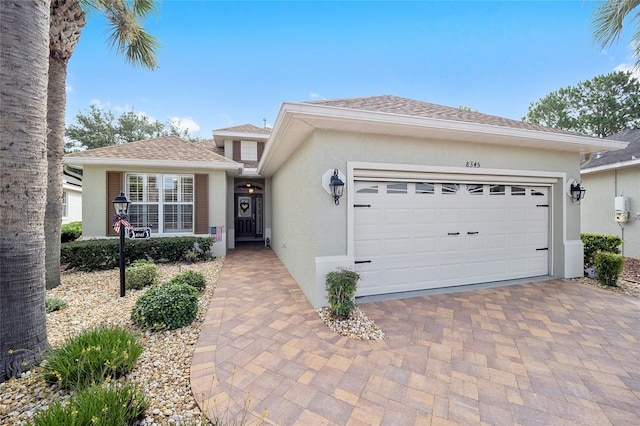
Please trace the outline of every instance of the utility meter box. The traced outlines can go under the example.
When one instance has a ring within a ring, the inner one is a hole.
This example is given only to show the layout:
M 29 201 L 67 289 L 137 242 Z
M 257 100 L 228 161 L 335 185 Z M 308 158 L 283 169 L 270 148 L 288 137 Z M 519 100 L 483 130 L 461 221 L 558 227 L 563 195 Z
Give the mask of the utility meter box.
M 619 196 L 614 198 L 615 218 L 615 222 L 627 222 L 630 216 L 629 209 L 629 201 L 628 197 L 624 196 Z

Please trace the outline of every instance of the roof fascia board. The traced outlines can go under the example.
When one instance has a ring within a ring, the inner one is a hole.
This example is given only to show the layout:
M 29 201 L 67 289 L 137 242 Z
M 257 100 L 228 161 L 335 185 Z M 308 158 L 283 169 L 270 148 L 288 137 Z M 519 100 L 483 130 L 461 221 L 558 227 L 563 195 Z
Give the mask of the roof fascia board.
M 258 165 L 257 171 L 259 175 L 270 176 L 276 171 L 280 164 L 276 164 L 275 155 L 279 144 L 275 141 L 280 141 L 293 120 L 292 115 L 288 112 L 291 107 L 298 104 L 283 102 L 277 116 L 271 133 L 267 142 L 261 159 Z
M 556 142 L 563 144 L 582 146 L 586 145 L 601 150 L 613 150 L 625 148 L 628 144 L 627 142 L 601 139 L 593 137 L 506 127 L 502 126 L 434 118 L 413 116 L 391 113 L 372 111 L 355 110 L 341 107 L 326 106 L 298 103 L 284 103 L 283 108 L 287 107 L 287 112 L 301 116 L 316 116 L 341 120 L 355 120 L 388 124 L 398 124 L 435 129 L 491 135 L 498 135 L 513 138 Z
M 380 124 L 391 126 L 396 125 L 410 126 L 414 128 L 437 129 L 449 132 L 460 132 L 468 134 L 500 136 L 511 139 L 524 139 L 534 142 L 563 144 L 569 151 L 582 152 L 586 147 L 590 151 L 604 151 L 622 149 L 627 146 L 627 142 L 600 139 L 592 137 L 531 130 L 510 128 L 501 126 L 403 115 L 390 113 L 355 110 L 346 108 L 312 104 L 284 102 L 280 109 L 258 168 L 258 174 L 269 176 L 273 174 L 284 160 L 275 158 L 278 151 L 278 146 L 294 118 L 298 118 L 309 125 L 309 131 L 316 127 L 308 122 L 314 118 L 322 118 L 331 120 L 335 122 L 352 122 L 356 121 Z M 490 140 L 486 143 L 495 143 Z M 297 144 L 303 142 L 299 140 Z M 517 146 L 523 145 L 511 144 Z
M 269 134 L 257 133 L 233 132 L 220 132 L 214 131 L 213 134 L 215 138 L 217 136 L 225 138 L 237 138 L 243 140 L 247 140 L 256 139 L 265 140 L 269 138 Z
M 608 164 L 597 166 L 581 170 L 580 174 L 588 174 L 617 169 L 625 168 L 640 165 L 640 159 L 635 159 L 637 160 L 632 160 L 624 161 Z
M 236 163 L 193 162 L 191 161 L 177 161 L 155 160 L 127 159 L 100 158 L 92 157 L 66 157 L 62 159 L 65 164 L 82 166 L 91 165 L 120 166 L 155 167 L 168 167 L 175 168 L 229 170 L 242 170 L 242 164 Z

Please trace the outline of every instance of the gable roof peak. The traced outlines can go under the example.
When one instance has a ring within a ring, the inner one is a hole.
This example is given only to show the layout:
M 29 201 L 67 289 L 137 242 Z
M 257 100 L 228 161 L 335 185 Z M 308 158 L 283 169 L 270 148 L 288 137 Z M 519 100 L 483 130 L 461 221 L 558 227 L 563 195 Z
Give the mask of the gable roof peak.
M 259 127 L 249 123 L 213 130 L 214 134 L 218 132 L 243 133 L 252 133 L 263 134 L 267 135 L 271 133 L 271 128 L 265 127 Z

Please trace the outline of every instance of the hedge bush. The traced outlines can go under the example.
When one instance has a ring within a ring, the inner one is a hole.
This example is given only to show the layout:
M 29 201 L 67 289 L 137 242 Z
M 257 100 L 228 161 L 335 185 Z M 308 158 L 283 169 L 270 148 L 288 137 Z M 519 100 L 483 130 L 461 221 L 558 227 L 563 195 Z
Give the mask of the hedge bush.
M 199 251 L 199 257 L 205 260 L 210 260 L 215 257 L 209 252 L 213 242 L 210 238 L 202 237 L 164 237 L 145 240 L 125 240 L 125 256 L 128 263 L 139 259 L 151 260 L 157 263 L 162 262 L 174 262 L 183 261 L 187 252 Z M 91 272 L 98 270 L 105 270 L 119 267 L 119 239 L 114 239 L 98 239 L 78 241 L 62 244 L 61 251 L 61 264 L 83 271 Z
M 61 225 L 61 242 L 64 243 L 68 242 L 73 241 L 80 237 L 82 233 L 82 221 L 78 221 L 65 224 Z
M 173 330 L 191 324 L 197 315 L 198 307 L 198 292 L 194 287 L 184 284 L 167 282 L 163 284 L 152 287 L 137 299 L 131 313 L 131 319 L 133 323 L 140 327 L 149 329 L 153 331 L 164 330 Z
M 200 291 L 204 290 L 206 286 L 206 280 L 205 276 L 202 272 L 190 270 L 186 271 L 174 276 L 169 282 L 172 283 L 176 283 L 190 285 Z
M 351 312 L 355 307 L 355 301 L 354 299 L 357 287 L 357 283 L 360 278 L 359 274 L 353 270 L 341 269 L 341 270 L 329 272 L 325 277 L 326 290 L 328 291 L 328 300 L 332 314 L 335 318 L 347 318 Z
M 596 254 L 600 251 L 613 253 L 616 254 L 620 254 L 620 245 L 624 242 L 621 238 L 613 235 L 599 234 L 581 233 L 581 239 L 584 245 L 584 269 L 594 266 L 595 258 Z
M 624 258 L 622 255 L 601 251 L 595 255 L 594 267 L 596 275 L 596 279 L 604 285 L 613 286 L 617 286 L 617 282 L 619 275 L 623 272 Z
M 140 289 L 156 284 L 160 276 L 157 266 L 151 261 L 138 259 L 134 261 L 130 266 L 125 269 L 125 285 L 127 289 Z

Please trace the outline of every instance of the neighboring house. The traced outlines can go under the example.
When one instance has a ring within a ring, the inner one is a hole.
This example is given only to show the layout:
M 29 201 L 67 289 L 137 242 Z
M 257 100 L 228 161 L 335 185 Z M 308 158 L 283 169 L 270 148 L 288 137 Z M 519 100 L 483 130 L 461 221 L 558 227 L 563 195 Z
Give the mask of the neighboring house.
M 584 164 L 581 171 L 582 182 L 587 191 L 587 195 L 581 204 L 581 226 L 582 232 L 591 233 L 608 234 L 620 236 L 624 241 L 622 248 L 625 256 L 636 258 L 640 258 L 640 225 L 638 221 L 640 217 L 640 129 L 622 131 L 608 137 L 607 140 L 615 140 L 628 142 L 628 146 L 624 149 L 594 154 L 589 161 Z
M 79 221 L 82 221 L 82 181 L 75 177 L 63 173 L 63 188 L 62 211 L 62 224 Z
M 214 243 L 214 254 L 222 256 L 240 240 L 268 241 L 314 307 L 326 304 L 324 274 L 339 267 L 354 268 L 362 273 L 357 296 L 393 293 L 525 278 L 582 276 L 583 247 L 580 238 L 580 209 L 565 192 L 567 180 L 580 178 L 579 154 L 623 148 L 625 143 L 594 138 L 499 117 L 392 96 L 371 97 L 282 104 L 272 131 L 249 125 L 214 131 L 214 140 L 193 143 L 170 137 L 68 154 L 64 163 L 84 168 L 84 185 L 92 190 L 84 198 L 84 238 L 111 236 L 112 200 L 122 189 L 133 202 L 133 226 L 151 225 L 154 235 L 209 235 L 212 227 L 223 232 L 222 241 Z M 345 184 L 345 193 L 336 206 L 327 186 L 335 171 Z

